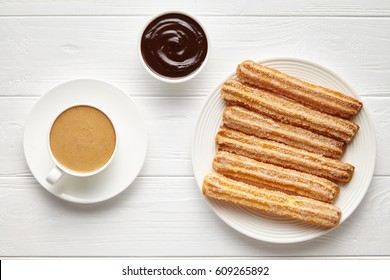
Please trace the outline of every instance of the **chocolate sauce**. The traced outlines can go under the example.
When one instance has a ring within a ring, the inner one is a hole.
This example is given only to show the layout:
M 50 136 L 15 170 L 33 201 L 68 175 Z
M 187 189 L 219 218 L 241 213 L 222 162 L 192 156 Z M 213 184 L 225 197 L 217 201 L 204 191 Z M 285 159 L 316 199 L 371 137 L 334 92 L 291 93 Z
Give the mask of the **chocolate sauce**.
M 141 39 L 141 52 L 144 60 L 152 71 L 162 76 L 176 78 L 187 76 L 197 70 L 202 64 L 206 57 L 208 46 L 206 35 L 204 31 L 196 21 L 186 15 L 175 13 L 169 13 L 161 16 L 153 20 L 146 28 Z

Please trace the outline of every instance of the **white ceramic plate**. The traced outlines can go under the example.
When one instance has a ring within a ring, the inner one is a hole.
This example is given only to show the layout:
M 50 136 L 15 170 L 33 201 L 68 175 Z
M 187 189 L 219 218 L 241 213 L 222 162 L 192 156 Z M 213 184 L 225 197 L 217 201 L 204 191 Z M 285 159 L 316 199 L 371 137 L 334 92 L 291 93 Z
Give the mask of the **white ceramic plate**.
M 62 199 L 78 203 L 93 203 L 103 201 L 113 197 L 127 188 L 137 176 L 143 164 L 147 149 L 147 135 L 146 126 L 136 106 L 127 94 L 112 85 L 101 81 L 85 79 L 66 82 L 54 88 L 40 98 L 27 119 L 24 132 L 24 151 L 27 162 L 32 173 L 41 185 L 52 194 Z M 118 144 L 116 153 L 110 165 L 102 172 L 94 176 L 83 178 L 75 177 L 65 174 L 56 185 L 51 185 L 46 182 L 46 176 L 54 166 L 48 150 L 47 137 L 50 127 L 56 117 L 65 109 L 78 104 L 95 106 L 107 114 L 114 124 L 118 138 Z
M 207 199 L 214 212 L 230 226 L 242 233 L 256 239 L 276 243 L 293 243 L 312 239 L 327 233 L 329 230 L 283 218 L 267 215 L 254 210 L 215 200 Z M 351 182 L 341 187 L 340 194 L 335 203 L 342 211 L 341 223 L 347 219 L 357 207 L 365 195 L 373 174 L 376 150 L 375 134 L 372 122 L 364 107 L 354 121 L 361 127 L 353 142 L 349 144 L 342 160 L 355 165 L 355 173 Z M 222 122 L 222 115 L 225 104 L 220 95 L 220 85 L 208 98 L 200 114 L 194 135 L 192 155 L 194 172 L 200 190 L 204 176 L 212 171 L 212 160 L 217 151 L 215 143 L 215 136 Z M 277 58 L 260 61 L 261 63 L 310 82 L 341 91 L 350 96 L 359 97 L 346 82 L 336 74 L 317 64 L 300 59 L 286 58 Z

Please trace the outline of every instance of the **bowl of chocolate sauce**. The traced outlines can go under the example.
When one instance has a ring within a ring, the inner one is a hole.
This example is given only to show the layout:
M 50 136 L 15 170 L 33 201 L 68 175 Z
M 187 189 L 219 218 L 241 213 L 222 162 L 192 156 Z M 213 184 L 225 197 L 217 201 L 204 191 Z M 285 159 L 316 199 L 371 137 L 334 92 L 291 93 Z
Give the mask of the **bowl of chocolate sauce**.
M 141 61 L 147 71 L 154 77 L 162 81 L 172 83 L 178 83 L 190 80 L 194 77 L 202 70 L 206 63 L 208 55 L 209 44 L 205 30 L 201 25 L 194 17 L 182 12 L 166 12 L 156 16 L 149 21 L 144 28 L 139 41 L 139 53 Z

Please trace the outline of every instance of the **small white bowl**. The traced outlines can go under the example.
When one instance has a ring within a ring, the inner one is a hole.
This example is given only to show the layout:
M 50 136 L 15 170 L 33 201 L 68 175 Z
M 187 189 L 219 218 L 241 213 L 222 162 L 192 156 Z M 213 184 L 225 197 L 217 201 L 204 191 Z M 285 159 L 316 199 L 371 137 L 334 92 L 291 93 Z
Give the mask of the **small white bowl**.
M 190 80 L 200 73 L 206 64 L 209 56 L 210 48 L 210 43 L 208 34 L 206 30 L 202 24 L 193 16 L 187 13 L 180 11 L 166 11 L 158 14 L 150 19 L 144 26 L 141 31 L 138 40 L 138 54 L 142 64 L 148 73 L 155 78 L 161 81 L 168 83 L 181 83 Z M 205 34 L 207 41 L 207 51 L 206 56 L 199 68 L 190 74 L 182 77 L 178 77 L 174 78 L 160 75 L 152 70 L 145 61 L 142 55 L 141 44 L 142 36 L 145 30 L 152 21 L 159 17 L 168 14 L 172 13 L 181 14 L 187 16 L 197 22 L 203 30 Z

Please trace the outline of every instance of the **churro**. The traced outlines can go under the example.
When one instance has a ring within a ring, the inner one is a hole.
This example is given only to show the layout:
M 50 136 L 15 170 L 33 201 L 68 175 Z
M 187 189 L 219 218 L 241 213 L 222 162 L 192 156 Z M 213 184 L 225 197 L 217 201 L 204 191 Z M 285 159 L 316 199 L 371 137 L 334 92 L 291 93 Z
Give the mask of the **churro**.
M 346 95 L 340 92 L 306 82 L 277 70 L 252 61 L 247 60 L 238 65 L 236 73 L 239 79 L 243 82 L 262 88 L 269 90 L 279 95 L 285 96 L 312 108 L 331 115 L 346 118 L 351 118 L 358 114 L 362 107 L 362 102 L 352 97 Z
M 226 201 L 231 203 L 256 209 L 262 212 L 291 218 L 308 223 L 328 228 L 337 226 L 340 222 L 341 212 L 339 208 L 331 204 L 318 201 L 305 197 L 289 195 L 281 192 L 256 187 L 240 182 L 235 181 L 215 173 L 205 176 L 202 189 L 204 195 L 214 199 Z
M 298 195 L 305 196 L 314 199 L 329 203 L 333 203 L 339 192 L 339 188 L 338 185 L 326 179 L 309 174 L 257 161 L 250 158 L 223 151 L 219 151 L 214 158 L 213 163 L 213 167 L 215 171 L 225 176 L 233 179 L 240 180 L 251 183 Z
M 281 143 L 252 136 L 224 127 L 222 127 L 216 137 L 216 143 L 220 151 L 226 151 L 251 158 L 263 162 L 307 173 L 339 183 L 346 183 L 350 181 L 354 171 L 354 167 L 347 163 L 342 162 L 338 160 L 327 158 L 323 156 L 292 147 Z
M 221 89 L 221 93 L 223 97 L 228 104 L 240 105 L 282 122 L 307 129 L 320 134 L 346 142 L 351 142 L 359 127 L 351 121 L 329 115 L 313 110 L 294 101 L 291 101 L 284 97 L 280 97 L 266 90 L 254 88 L 246 85 L 234 79 L 231 79 L 224 83 Z
M 345 147 L 345 143 L 340 141 L 317 134 L 305 129 L 293 126 L 276 121 L 270 118 L 246 109 L 238 106 L 227 106 L 224 111 L 223 116 L 223 121 L 226 126 L 232 129 L 236 130 L 259 137 L 283 143 L 287 145 L 302 149 L 328 157 L 339 159 L 343 154 Z

